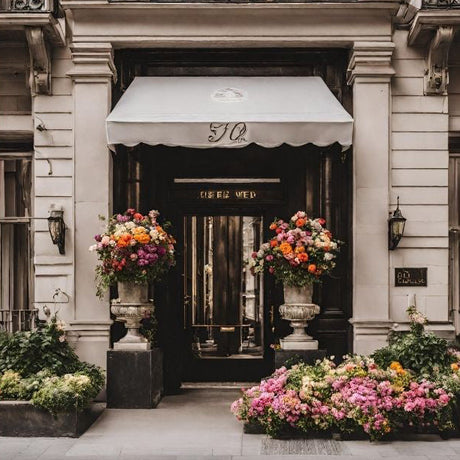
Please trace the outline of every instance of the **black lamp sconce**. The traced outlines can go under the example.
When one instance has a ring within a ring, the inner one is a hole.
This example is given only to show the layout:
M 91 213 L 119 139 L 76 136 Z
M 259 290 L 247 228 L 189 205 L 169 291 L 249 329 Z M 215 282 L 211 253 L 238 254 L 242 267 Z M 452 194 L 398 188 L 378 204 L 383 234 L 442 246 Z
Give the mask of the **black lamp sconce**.
M 59 252 L 61 254 L 65 254 L 65 238 L 66 226 L 63 217 L 64 211 L 61 209 L 57 209 L 53 207 L 49 210 L 50 214 L 48 218 L 48 227 L 52 242 L 58 246 Z
M 399 195 L 397 198 L 397 206 L 392 216 L 390 211 L 390 216 L 388 220 L 388 224 L 389 250 L 394 250 L 398 245 L 404 233 L 406 218 L 404 218 L 399 208 Z

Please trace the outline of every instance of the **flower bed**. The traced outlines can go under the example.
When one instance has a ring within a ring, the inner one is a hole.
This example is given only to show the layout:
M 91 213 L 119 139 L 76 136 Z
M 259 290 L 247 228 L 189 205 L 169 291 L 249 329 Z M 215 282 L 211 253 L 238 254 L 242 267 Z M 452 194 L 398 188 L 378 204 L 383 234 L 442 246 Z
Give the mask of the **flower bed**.
M 282 367 L 258 385 L 243 391 L 243 396 L 232 404 L 232 411 L 238 419 L 252 426 L 260 426 L 269 436 L 294 435 L 310 435 L 337 432 L 345 436 L 365 436 L 373 440 L 410 432 L 437 433 L 451 433 L 459 428 L 458 408 L 456 395 L 460 394 L 459 352 L 450 348 L 445 340 L 424 331 L 426 320 L 414 307 L 408 310 L 411 329 L 409 333 L 392 338 L 389 345 L 375 352 L 373 357 L 349 356 L 337 367 L 331 358 L 317 361 L 315 365 L 297 364 L 290 368 Z
M 312 366 L 301 364 L 295 365 L 289 369 L 283 367 L 256 386 L 244 391 L 242 397 L 233 403 L 232 410 L 238 419 L 251 424 L 260 425 L 267 434 L 275 437 L 286 433 L 297 434 L 308 434 L 326 432 L 338 432 L 344 434 L 366 435 L 371 439 L 380 439 L 392 433 L 412 431 L 432 431 L 437 432 L 450 431 L 455 428 L 453 421 L 453 410 L 454 396 L 439 385 L 426 380 L 418 382 L 410 372 L 397 368 L 384 370 L 377 366 L 372 358 L 357 356 L 347 358 L 341 365 L 336 367 L 332 360 L 325 359 Z
M 37 330 L 10 334 L 4 332 L 0 334 L 0 435 L 17 435 L 40 436 L 47 435 L 66 436 L 71 435 L 76 436 L 89 426 L 96 417 L 94 411 L 88 410 L 93 400 L 103 388 L 105 379 L 102 370 L 96 366 L 81 362 L 66 340 L 64 331 L 60 322 L 54 318 L 49 324 Z M 23 429 L 18 424 L 12 422 L 15 418 L 19 421 L 23 420 Z M 42 427 L 44 423 L 49 426 L 46 430 Z

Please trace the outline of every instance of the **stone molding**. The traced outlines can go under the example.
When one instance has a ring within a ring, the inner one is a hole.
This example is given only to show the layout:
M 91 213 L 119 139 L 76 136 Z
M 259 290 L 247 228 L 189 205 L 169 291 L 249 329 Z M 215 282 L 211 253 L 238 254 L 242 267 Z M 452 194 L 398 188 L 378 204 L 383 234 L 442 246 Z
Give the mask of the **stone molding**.
M 110 337 L 110 328 L 113 323 L 113 320 L 75 320 L 69 322 L 69 326 L 65 332 L 71 336 L 80 338 L 87 337 L 98 337 L 102 339 Z
M 352 318 L 348 320 L 353 327 L 353 333 L 355 344 L 360 341 L 362 341 L 365 336 L 367 341 L 378 341 L 387 340 L 389 332 L 391 331 L 394 325 L 393 321 L 387 319 L 377 320 L 364 320 Z
M 423 10 L 419 11 L 414 19 L 408 34 L 408 45 L 411 46 L 415 45 L 418 46 L 424 45 L 431 41 L 433 36 L 433 31 L 436 31 L 439 26 L 453 26 L 457 31 L 460 27 L 460 9 L 439 9 L 441 10 L 434 9 L 432 10 Z
M 455 35 L 453 26 L 439 26 L 437 29 L 428 49 L 427 61 L 427 69 L 425 70 L 424 85 L 424 95 L 447 95 L 448 75 L 448 63 L 449 51 L 454 35 Z
M 347 81 L 348 85 L 353 85 L 358 79 L 360 83 L 365 83 L 388 82 L 395 73 L 391 63 L 392 56 L 395 46 L 394 42 L 355 42 L 352 49 L 347 71 Z
M 74 81 L 81 83 L 96 83 L 98 82 L 105 83 L 109 80 L 117 81 L 117 74 L 113 57 L 113 46 L 109 43 L 75 43 L 70 46 L 74 68 L 67 73 Z
M 58 19 L 50 12 L 0 12 L 0 28 L 4 27 L 8 29 L 22 29 L 25 27 L 43 27 L 46 33 L 46 38 L 53 46 L 64 46 L 66 42 L 65 35 L 65 24 L 64 20 Z
M 333 10 L 342 9 L 373 9 L 397 10 L 401 2 L 394 0 L 367 0 L 351 1 L 347 0 L 327 1 L 327 2 L 320 0 L 299 2 L 295 0 L 289 1 L 268 3 L 264 2 L 245 3 L 241 4 L 237 2 L 215 1 L 206 0 L 200 1 L 182 1 L 178 0 L 167 2 L 158 1 L 146 2 L 142 0 L 136 1 L 131 1 L 121 0 L 117 1 L 101 0 L 61 0 L 62 7 L 65 9 L 85 9 L 94 8 L 127 9 L 141 9 L 176 8 L 188 9 L 193 8 L 229 8 L 260 9 L 273 8 L 295 8 L 322 9 L 320 10 L 329 9 Z

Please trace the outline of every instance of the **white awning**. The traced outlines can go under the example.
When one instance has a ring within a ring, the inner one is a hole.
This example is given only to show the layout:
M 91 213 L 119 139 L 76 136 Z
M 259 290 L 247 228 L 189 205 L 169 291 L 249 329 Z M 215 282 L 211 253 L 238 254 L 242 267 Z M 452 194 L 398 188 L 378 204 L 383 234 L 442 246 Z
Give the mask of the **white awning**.
M 179 146 L 197 148 L 228 147 L 243 147 L 252 143 L 265 147 L 274 147 L 285 143 L 295 147 L 310 143 L 319 146 L 327 146 L 337 142 L 346 150 L 352 143 L 353 119 L 344 109 L 320 77 L 136 77 L 107 118 L 107 136 L 109 145 L 121 144 L 132 146 L 142 143 L 153 145 Z

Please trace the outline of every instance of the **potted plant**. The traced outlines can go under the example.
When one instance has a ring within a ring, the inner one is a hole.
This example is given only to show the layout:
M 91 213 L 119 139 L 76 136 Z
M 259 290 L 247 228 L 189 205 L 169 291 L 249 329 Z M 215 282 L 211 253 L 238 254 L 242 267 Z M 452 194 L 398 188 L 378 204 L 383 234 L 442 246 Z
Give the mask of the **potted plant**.
M 312 303 L 313 284 L 321 282 L 323 277 L 331 272 L 334 267 L 340 242 L 334 239 L 330 231 L 324 227 L 326 221 L 321 218 L 309 218 L 304 211 L 299 211 L 287 222 L 277 218 L 269 227 L 274 232 L 274 236 L 267 242 L 261 245 L 260 249 L 252 254 L 251 269 L 254 274 L 267 271 L 275 276 L 276 280 L 283 284 L 284 292 L 284 304 L 279 307 L 282 318 L 289 320 L 295 332 L 281 341 L 282 349 L 312 349 L 317 348 L 317 342 L 312 340 L 305 332 L 307 321 L 312 319 L 319 311 L 319 307 Z
M 121 348 L 120 344 L 146 344 L 147 340 L 139 334 L 139 322 L 145 317 L 153 313 L 153 307 L 148 298 L 148 283 L 160 280 L 175 263 L 174 250 L 175 239 L 158 223 L 159 211 L 152 210 L 146 215 L 139 213 L 134 209 L 128 209 L 125 213 L 112 216 L 108 222 L 104 232 L 95 236 L 96 244 L 90 247 L 90 251 L 96 251 L 100 263 L 96 266 L 97 294 L 100 298 L 110 286 L 117 284 L 118 288 L 118 298 L 112 302 L 111 310 L 118 320 L 125 322 L 128 329 L 127 335 L 121 339 L 117 348 Z

